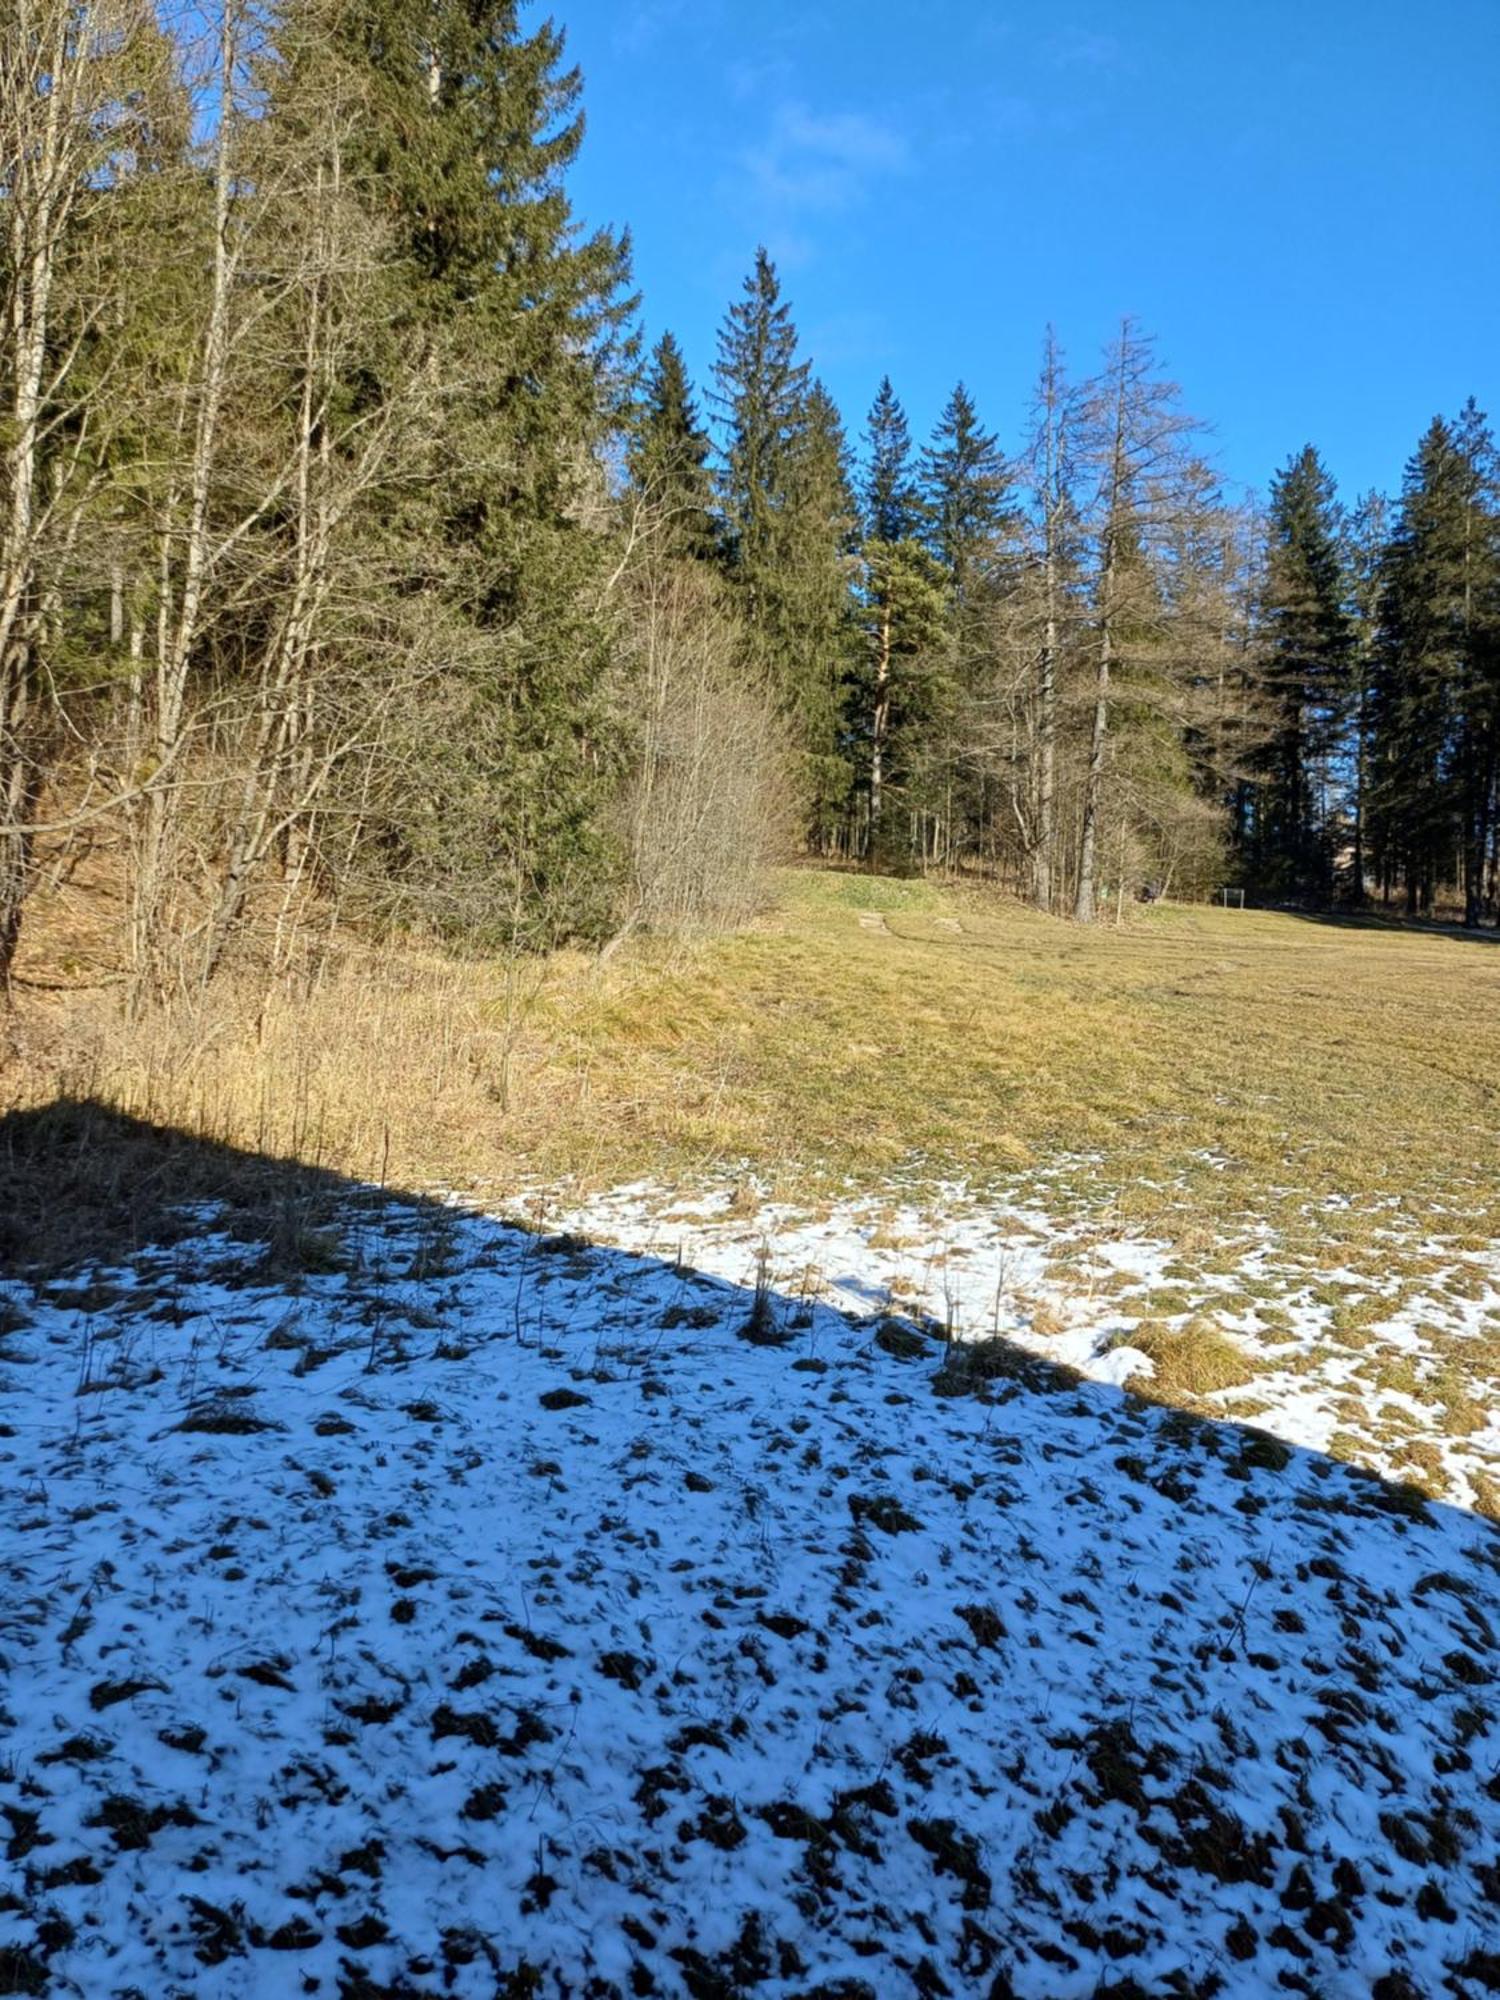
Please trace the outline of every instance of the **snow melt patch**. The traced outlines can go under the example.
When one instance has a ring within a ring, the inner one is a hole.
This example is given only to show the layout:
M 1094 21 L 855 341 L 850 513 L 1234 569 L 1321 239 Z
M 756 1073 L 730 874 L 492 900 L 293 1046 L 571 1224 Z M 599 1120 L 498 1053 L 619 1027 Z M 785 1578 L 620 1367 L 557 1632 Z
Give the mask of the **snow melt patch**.
M 860 1313 L 916 1316 L 964 1345 L 1000 1337 L 1096 1381 L 1119 1386 L 1151 1380 L 1156 1365 L 1130 1338 L 1148 1317 L 1170 1330 L 1205 1314 L 1243 1348 L 1254 1375 L 1255 1422 L 1299 1448 L 1326 1452 L 1341 1435 L 1358 1437 L 1360 1462 L 1389 1474 L 1413 1474 L 1409 1440 L 1419 1436 L 1450 1497 L 1472 1506 L 1484 1485 L 1500 1494 L 1500 1384 L 1472 1370 L 1471 1356 L 1500 1330 L 1500 1248 L 1452 1258 L 1453 1268 L 1479 1275 L 1464 1297 L 1433 1283 L 1377 1317 L 1368 1354 L 1330 1339 L 1330 1294 L 1361 1300 L 1372 1291 L 1368 1275 L 1337 1266 L 1309 1275 L 1287 1266 L 1269 1229 L 1248 1225 L 1219 1267 L 1184 1281 L 1174 1245 L 1123 1234 L 1106 1218 L 1060 1218 L 1044 1205 L 1047 1172 L 1033 1176 L 1036 1193 L 1009 1199 L 978 1193 L 962 1182 L 940 1183 L 930 1197 L 897 1202 L 858 1195 L 810 1211 L 764 1197 L 747 1171 L 716 1186 L 682 1192 L 648 1180 L 581 1196 L 553 1187 L 528 1187 L 521 1198 L 554 1225 L 751 1286 L 761 1270 L 782 1290 Z M 1464 1430 L 1433 1430 L 1433 1410 L 1379 1384 L 1378 1362 L 1407 1354 L 1430 1376 L 1456 1362 L 1485 1411 Z M 1436 1262 L 1445 1255 L 1442 1244 L 1389 1231 L 1392 1249 Z M 1187 1310 L 1155 1311 L 1162 1290 L 1193 1295 Z M 1227 1416 L 1235 1415 L 1235 1390 L 1204 1399 Z

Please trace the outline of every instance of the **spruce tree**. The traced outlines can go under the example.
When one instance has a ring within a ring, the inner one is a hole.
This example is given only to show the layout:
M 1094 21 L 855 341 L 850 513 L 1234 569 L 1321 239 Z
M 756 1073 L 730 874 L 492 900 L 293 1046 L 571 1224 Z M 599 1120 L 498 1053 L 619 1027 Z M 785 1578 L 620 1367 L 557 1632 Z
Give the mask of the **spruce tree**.
M 930 789 L 941 796 L 943 845 L 951 850 L 956 842 L 983 843 L 1001 802 L 995 771 L 1003 729 L 997 727 L 998 610 L 1013 581 L 1011 556 L 1018 523 L 1009 499 L 1009 473 L 995 437 L 981 426 L 972 398 L 961 382 L 950 395 L 920 462 L 923 540 L 944 571 L 946 606 L 944 661 L 947 695 L 931 733 Z
M 1385 555 L 1373 680 L 1372 807 L 1387 880 L 1400 871 L 1410 913 L 1429 913 L 1441 884 L 1456 872 L 1461 878 L 1466 923 L 1477 924 L 1485 898 L 1485 870 L 1493 836 L 1500 637 L 1500 546 L 1491 445 L 1485 423 L 1471 404 L 1457 425 L 1435 418 L 1406 469 L 1398 521 Z
M 630 441 L 627 464 L 634 491 L 659 522 L 662 552 L 705 561 L 713 556 L 718 546 L 712 509 L 712 483 L 709 469 L 710 441 L 701 424 L 681 350 L 670 331 L 662 336 L 653 352 L 644 395 Z
M 887 826 L 886 803 L 890 785 L 909 785 L 922 760 L 923 739 L 935 735 L 945 678 L 940 665 L 944 639 L 945 579 L 940 563 L 916 536 L 921 521 L 918 491 L 912 468 L 908 422 L 888 377 L 882 380 L 868 420 L 863 520 L 861 618 L 866 650 L 855 690 L 854 729 L 863 752 L 867 818 L 866 846 L 870 853 L 887 857 L 902 845 Z
M 844 432 L 838 408 L 821 382 L 812 381 L 791 450 L 779 544 L 781 553 L 773 610 L 785 656 L 781 674 L 789 717 L 802 763 L 806 827 L 814 846 L 829 848 L 846 805 L 850 783 L 845 707 L 857 642 L 850 589 L 858 527 Z
M 1009 474 L 996 437 L 982 428 L 973 399 L 961 381 L 949 397 L 921 462 L 921 482 L 927 533 L 931 546 L 948 571 L 956 604 L 961 608 L 974 604 L 1005 534 L 1014 524 L 1015 514 L 1009 498 Z
M 1464 923 L 1477 926 L 1487 894 L 1487 872 L 1497 832 L 1497 781 L 1500 777 L 1500 456 L 1487 420 L 1471 396 L 1455 421 L 1455 440 L 1463 466 L 1463 546 L 1462 651 L 1458 690 L 1458 785 L 1462 843 L 1461 864 Z
M 386 834 L 372 849 L 403 909 L 414 907 L 472 937 L 542 942 L 554 936 L 595 934 L 607 924 L 613 865 L 602 817 L 619 738 L 603 699 L 609 635 L 598 608 L 608 551 L 600 451 L 621 397 L 628 242 L 606 231 L 580 231 L 564 183 L 582 142 L 581 79 L 551 22 L 524 31 L 517 0 L 373 0 L 372 6 L 333 13 L 332 31 L 349 66 L 364 73 L 368 110 L 357 131 L 353 174 L 399 230 L 401 252 L 392 271 L 391 330 L 423 337 L 447 397 L 434 431 L 434 474 L 391 523 L 398 598 L 422 604 L 421 638 L 437 654 L 429 697 L 394 729 Z M 354 387 L 378 403 L 378 379 Z
M 920 501 L 912 466 L 909 427 L 905 413 L 887 375 L 882 380 L 868 418 L 866 471 L 863 487 L 865 537 L 889 543 L 899 542 L 914 534 L 920 525 Z
M 1340 734 L 1347 708 L 1353 641 L 1346 612 L 1346 584 L 1340 552 L 1341 522 L 1333 481 L 1311 445 L 1295 455 L 1273 480 L 1270 497 L 1266 577 L 1261 610 L 1262 669 L 1269 710 L 1269 738 L 1262 756 L 1256 844 L 1257 886 L 1271 896 L 1328 898 L 1332 890 L 1338 815 Z
M 719 490 L 733 570 L 744 588 L 752 621 L 764 618 L 767 586 L 778 557 L 780 527 L 794 447 L 805 422 L 810 380 L 810 364 L 798 357 L 796 331 L 772 261 L 762 246 L 744 286 L 742 298 L 731 306 L 719 334 L 715 397 L 728 435 Z
M 804 812 L 815 839 L 826 840 L 846 774 L 841 759 L 841 686 L 847 669 L 850 625 L 846 570 L 854 527 L 844 439 L 837 409 L 798 353 L 797 335 L 771 260 L 763 248 L 720 332 L 716 399 L 727 433 L 719 481 L 727 560 L 756 664 L 771 680 L 801 761 Z

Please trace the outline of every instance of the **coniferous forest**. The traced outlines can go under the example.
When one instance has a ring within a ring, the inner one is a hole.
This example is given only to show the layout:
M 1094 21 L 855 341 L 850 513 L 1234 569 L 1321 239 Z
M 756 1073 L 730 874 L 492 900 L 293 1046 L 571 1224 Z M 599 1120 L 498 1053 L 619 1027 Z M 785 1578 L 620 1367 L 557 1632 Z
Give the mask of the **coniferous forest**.
M 868 411 L 835 407 L 764 250 L 725 309 L 711 378 L 697 383 L 632 286 L 629 242 L 574 215 L 567 177 L 583 138 L 582 82 L 554 25 L 524 26 L 516 5 L 225 1 L 204 43 L 170 31 L 147 0 L 30 0 L 9 10 L 1 54 L 0 964 L 8 979 L 37 889 L 104 867 L 117 891 L 121 975 L 136 1007 L 207 981 L 253 937 L 283 957 L 303 924 L 338 917 L 479 949 L 530 949 L 730 921 L 753 905 L 763 865 L 798 850 L 847 864 L 977 875 L 1083 923 L 1139 893 L 1380 909 L 1494 924 L 1500 891 L 1500 465 L 1486 417 L 1471 401 L 1415 438 L 1400 493 L 1341 496 L 1315 445 L 1292 437 L 1263 507 L 1226 499 L 1205 433 L 1139 324 L 1123 319 L 1097 356 L 1068 355 L 1039 323 L 1036 377 L 991 411 L 956 383 L 930 438 L 912 437 L 897 382 L 872 383 Z

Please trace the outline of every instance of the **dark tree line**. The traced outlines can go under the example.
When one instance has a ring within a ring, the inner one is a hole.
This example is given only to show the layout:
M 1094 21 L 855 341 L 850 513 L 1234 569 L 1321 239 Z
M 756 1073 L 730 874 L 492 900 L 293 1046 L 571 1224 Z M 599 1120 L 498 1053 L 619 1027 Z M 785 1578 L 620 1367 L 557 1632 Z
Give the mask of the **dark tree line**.
M 627 240 L 579 226 L 566 187 L 583 135 L 580 80 L 553 25 L 527 30 L 509 0 L 223 0 L 179 40 L 146 0 L 28 0 L 0 34 L 0 968 L 8 987 L 31 896 L 93 871 L 117 899 L 119 975 L 134 1005 L 199 985 L 246 946 L 282 964 L 300 935 L 342 913 L 491 950 L 610 939 L 632 928 L 734 920 L 753 900 L 758 870 L 792 842 L 850 864 L 976 872 L 1083 921 L 1145 885 L 1194 895 L 1233 880 L 1272 900 L 1393 899 L 1420 913 L 1457 894 L 1470 923 L 1496 911 L 1499 532 L 1494 443 L 1473 406 L 1423 437 L 1394 508 L 1372 497 L 1346 516 L 1311 449 L 1278 474 L 1265 518 L 1227 501 L 1147 337 L 1126 321 L 1094 374 L 1076 377 L 1048 335 L 1022 433 L 1007 451 L 960 383 L 922 444 L 886 380 L 855 443 L 811 365 L 764 251 L 725 316 L 711 382 L 695 389 L 671 335 L 639 354 Z
M 1429 914 L 1446 902 L 1471 926 L 1496 917 L 1500 882 L 1500 758 L 1500 467 L 1488 424 L 1471 400 L 1455 420 L 1434 419 L 1409 462 L 1395 507 L 1370 494 L 1348 515 L 1337 504 L 1332 479 L 1310 446 L 1288 464 L 1271 489 L 1260 625 L 1268 736 L 1245 804 L 1243 862 L 1247 881 L 1265 895 L 1308 901 L 1397 904 L 1411 914 Z

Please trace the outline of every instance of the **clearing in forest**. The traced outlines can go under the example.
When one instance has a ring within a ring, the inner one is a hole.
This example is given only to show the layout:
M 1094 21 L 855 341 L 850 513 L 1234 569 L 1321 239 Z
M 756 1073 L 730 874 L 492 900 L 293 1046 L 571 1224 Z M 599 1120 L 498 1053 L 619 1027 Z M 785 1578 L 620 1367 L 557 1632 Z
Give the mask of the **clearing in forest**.
M 503 969 L 404 966 L 353 1039 L 358 973 L 201 1040 L 194 1061 L 140 1082 L 144 1038 L 94 1075 L 99 1095 L 150 1098 L 155 1128 L 68 1106 L 10 1113 L 0 1132 L 20 1233 L 0 1288 L 0 1523 L 12 1568 L 0 1632 L 7 1845 L 0 1960 L 10 1991 L 404 1994 L 756 1995 L 756 2000 L 981 1994 L 1030 2000 L 1338 1992 L 1395 2000 L 1492 1992 L 1500 1597 L 1496 1151 L 1489 1037 L 1500 956 L 1487 941 L 1170 907 L 1091 933 L 927 886 L 802 873 L 753 932 L 588 970 L 558 962 L 509 1014 Z M 369 1161 L 439 1202 L 374 1189 Z M 484 1064 L 499 1039 L 511 1064 L 503 1094 Z
M 1261 1422 L 1295 1442 L 1353 1458 L 1470 1505 L 1500 1507 L 1500 940 L 1380 923 L 1182 906 L 1130 911 L 1124 925 L 1081 930 L 984 897 L 876 878 L 793 874 L 778 912 L 753 932 L 628 968 L 603 988 L 559 988 L 546 1015 L 554 1112 L 536 1149 L 533 1193 L 576 1177 L 557 1213 L 632 1247 L 667 1247 L 744 1282 L 765 1256 L 782 1282 L 827 1281 L 835 1294 L 918 1308 L 957 1333 L 1005 1332 L 1091 1374 L 1148 1385 L 1171 1402 Z M 588 1077 L 582 1106 L 557 1086 L 564 1075 Z

